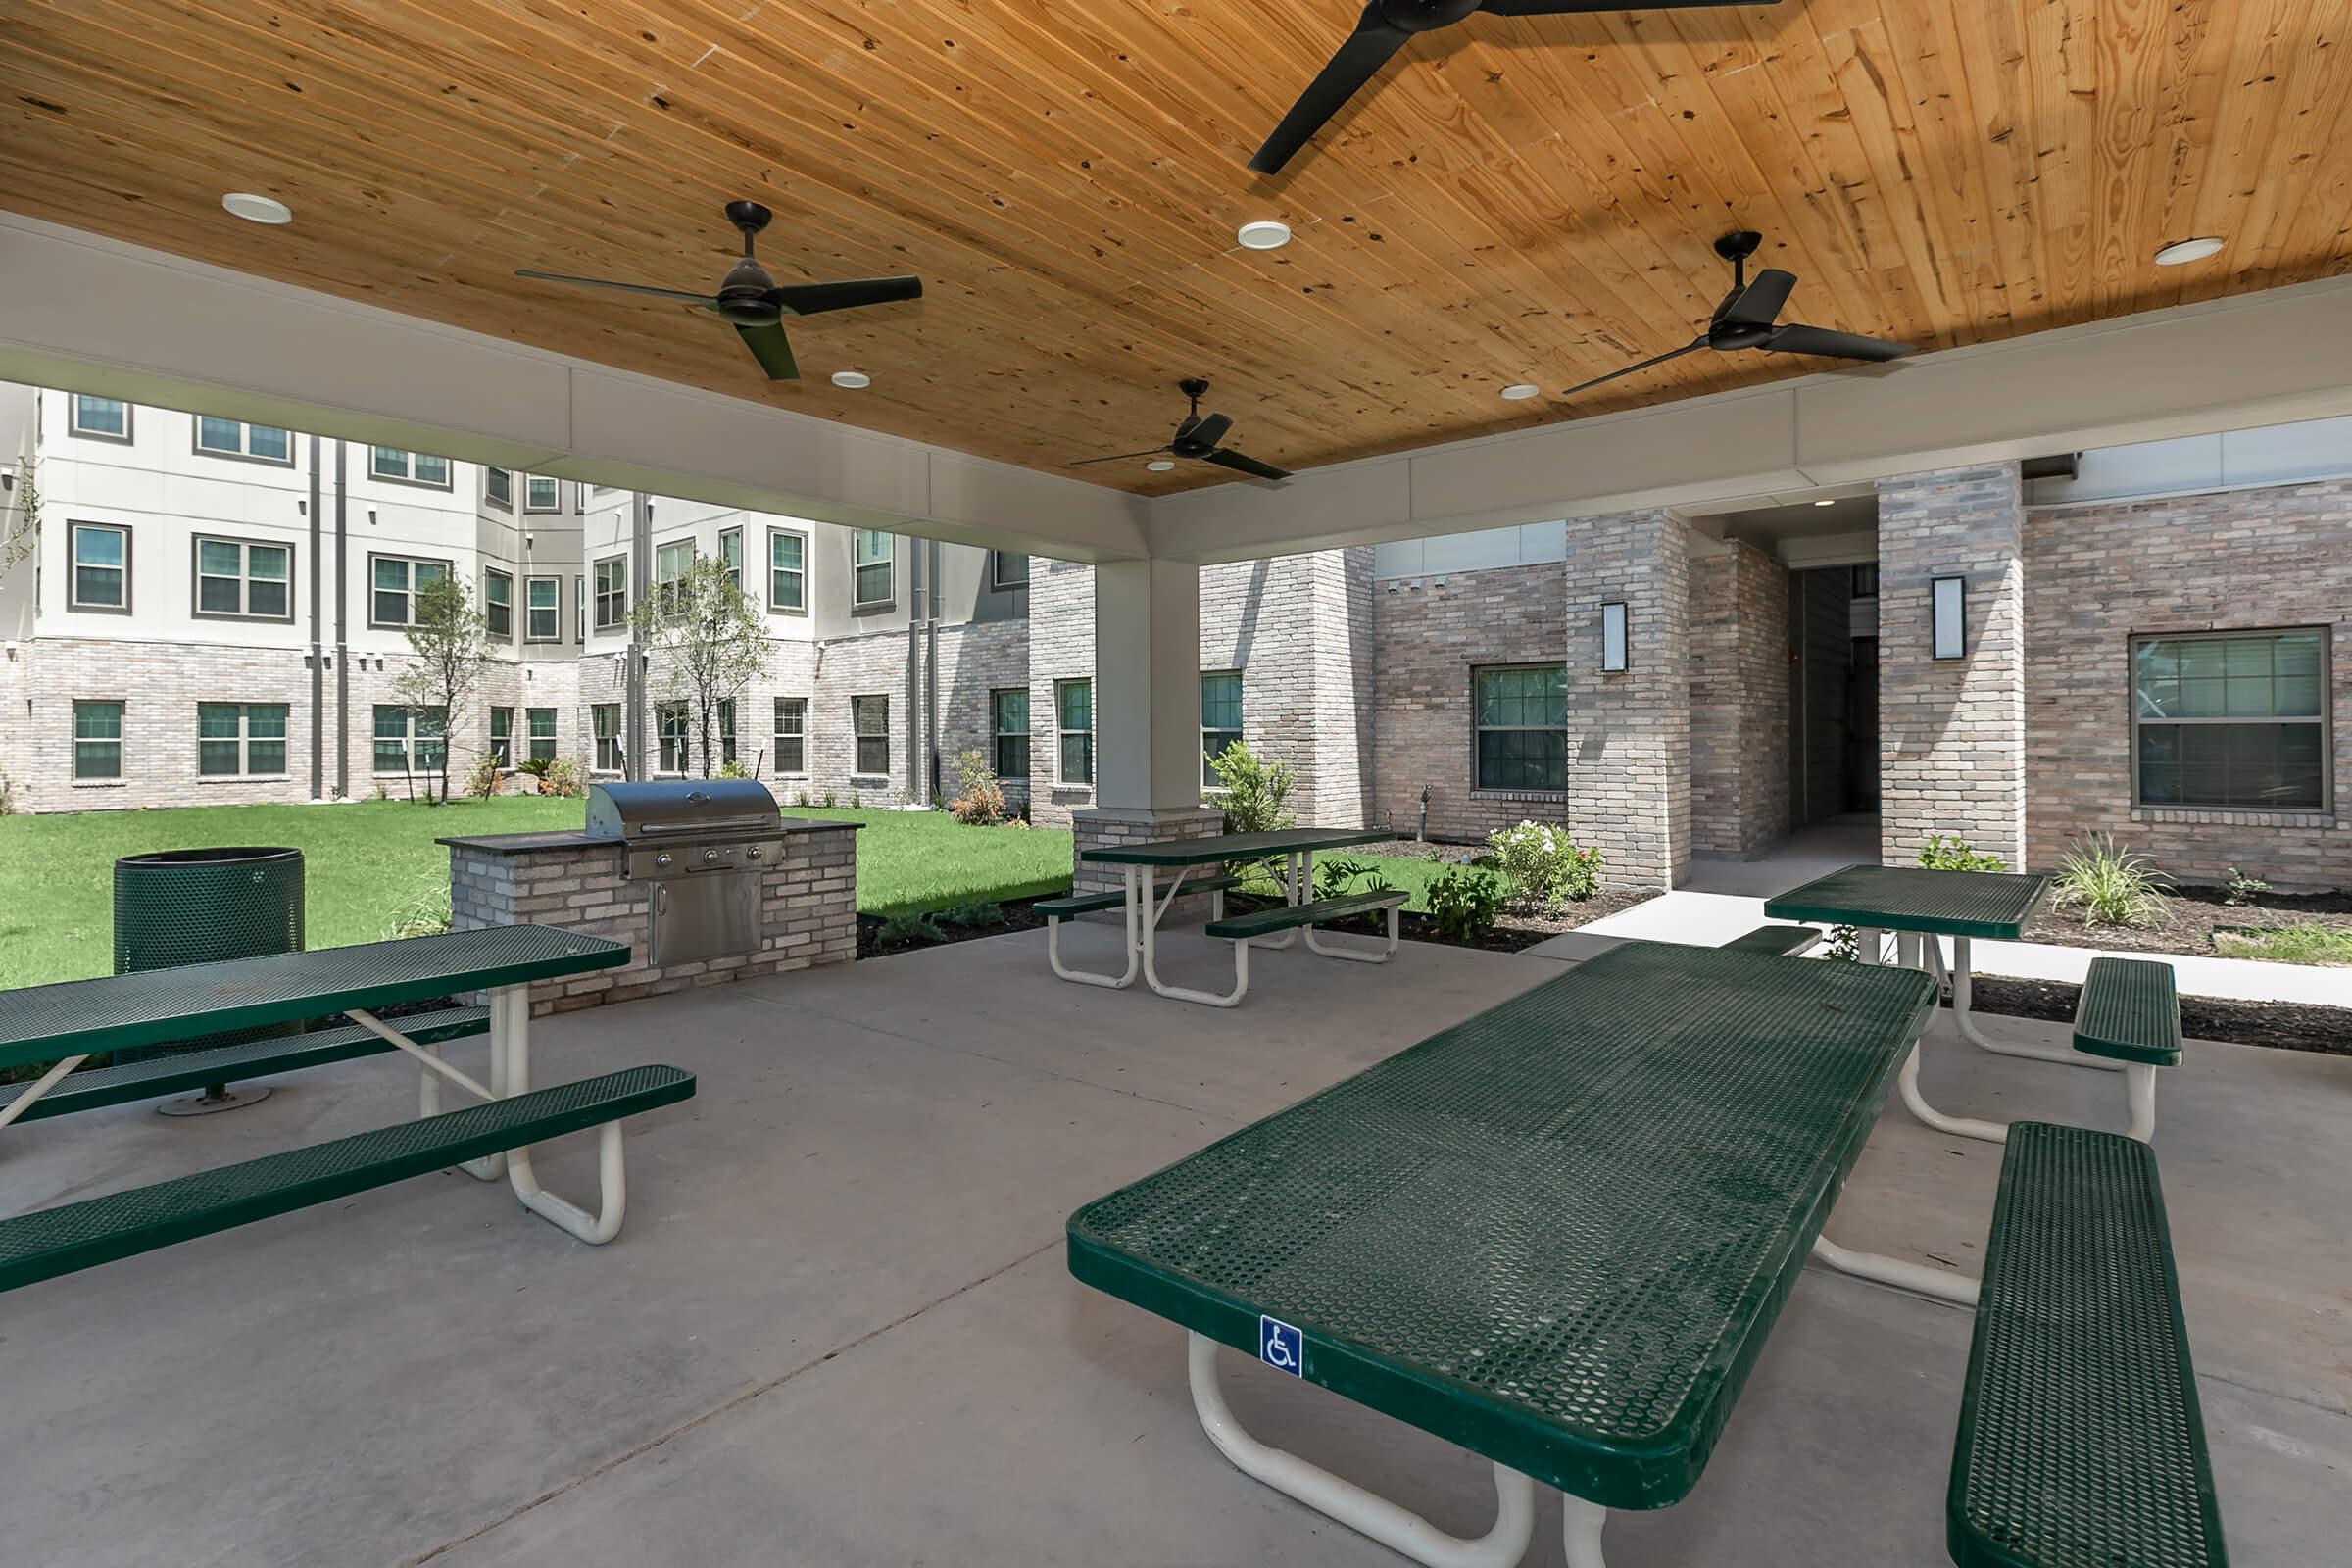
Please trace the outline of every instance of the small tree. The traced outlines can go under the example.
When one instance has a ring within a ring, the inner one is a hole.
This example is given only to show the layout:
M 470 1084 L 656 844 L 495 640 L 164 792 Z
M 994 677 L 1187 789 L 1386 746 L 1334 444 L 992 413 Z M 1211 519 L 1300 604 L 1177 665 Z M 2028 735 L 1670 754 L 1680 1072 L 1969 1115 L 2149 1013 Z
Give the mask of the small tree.
M 439 770 L 439 800 L 448 800 L 450 755 L 461 727 L 460 716 L 479 684 L 489 657 L 486 621 L 463 581 L 445 575 L 416 592 L 412 620 L 405 632 L 416 662 L 401 674 L 394 687 L 395 695 L 409 710 L 413 735 L 422 730 L 417 718 L 437 709 L 442 718 L 442 742 Z
M 641 644 L 662 668 L 665 699 L 686 703 L 695 719 L 701 754 L 701 776 L 710 778 L 714 760 L 714 721 L 720 704 L 734 699 L 769 666 L 771 647 L 762 612 L 737 583 L 734 568 L 721 558 L 698 555 L 684 577 L 659 586 L 630 609 L 630 620 Z
M 41 520 L 41 501 L 38 484 L 36 460 L 27 453 L 18 466 L 13 488 L 0 502 L 0 579 L 4 579 L 13 568 L 30 557 L 37 547 Z

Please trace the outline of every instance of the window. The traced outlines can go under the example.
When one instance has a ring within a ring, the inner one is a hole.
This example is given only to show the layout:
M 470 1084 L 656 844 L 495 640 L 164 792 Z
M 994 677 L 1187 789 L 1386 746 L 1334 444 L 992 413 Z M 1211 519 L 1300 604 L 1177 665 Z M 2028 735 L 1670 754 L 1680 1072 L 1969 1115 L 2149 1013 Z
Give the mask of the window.
M 74 779 L 119 779 L 122 775 L 123 704 L 119 701 L 77 701 L 73 704 L 74 744 Z
M 561 578 L 550 576 L 534 576 L 526 579 L 526 613 L 525 640 L 529 642 L 554 642 L 561 639 Z
M 530 475 L 526 477 L 525 511 L 531 513 L 551 513 L 561 510 L 560 481 L 551 476 Z
M 72 564 L 69 607 L 73 609 L 128 612 L 130 606 L 128 583 L 130 536 L 127 528 L 88 523 L 73 523 L 70 530 Z
M 853 531 L 854 606 L 860 609 L 881 607 L 892 603 L 894 589 L 894 542 L 892 536 L 884 532 L 860 529 Z
M 372 447 L 369 471 L 376 478 L 447 490 L 451 488 L 450 465 L 446 458 L 413 453 L 404 450 Z
M 1851 597 L 1858 599 L 1876 599 L 1879 595 L 1879 565 L 1875 563 L 1858 564 L 1851 566 L 1850 583 Z
M 293 615 L 290 598 L 291 547 L 198 536 L 194 543 L 196 575 L 195 614 L 201 617 L 229 617 L 291 620 Z
M 287 706 L 199 703 L 199 775 L 210 777 L 260 776 L 284 775 L 287 763 Z
M 716 720 L 718 735 L 719 756 L 721 762 L 733 762 L 737 758 L 736 704 L 733 699 L 723 699 L 717 705 Z
M 513 472 L 509 469 L 493 466 L 484 468 L 485 498 L 491 504 L 511 511 L 513 503 Z
M 198 452 L 292 466 L 293 457 L 290 432 L 282 428 L 248 423 L 199 415 L 195 421 L 195 447 Z
M 717 553 L 739 592 L 744 586 L 743 530 L 739 527 L 722 530 L 717 537 Z
M 574 623 L 575 643 L 584 645 L 587 631 L 587 618 L 586 612 L 587 602 L 586 576 L 575 576 L 574 611 Z
M 512 742 L 513 708 L 509 707 L 492 707 L 489 715 L 489 756 L 502 767 L 513 766 Z
M 370 605 L 371 625 L 382 627 L 404 627 L 415 623 L 416 596 L 433 583 L 447 579 L 449 568 L 446 563 L 371 555 L 372 591 Z
M 890 769 L 889 702 L 887 696 L 863 696 L 852 698 L 853 718 L 856 743 L 856 773 L 862 775 L 887 775 Z
M 511 573 L 489 567 L 484 574 L 484 603 L 488 634 L 494 637 L 511 640 L 513 633 L 513 595 L 514 579 Z
M 72 434 L 126 442 L 131 439 L 131 418 L 129 405 L 120 400 L 72 393 L 70 401 L 70 429 Z
M 655 709 L 659 745 L 659 770 L 665 773 L 682 774 L 688 770 L 689 755 L 688 708 L 683 702 L 659 703 Z
M 620 627 L 626 619 L 628 608 L 628 578 L 626 558 L 617 556 L 597 561 L 593 566 L 595 580 L 594 622 L 599 631 Z
M 991 692 L 991 707 L 994 741 L 994 767 L 1000 778 L 1027 778 L 1030 772 L 1029 694 L 1026 689 L 1008 689 Z
M 664 614 L 675 612 L 682 604 L 686 589 L 686 580 L 691 572 L 695 557 L 694 542 L 688 540 L 658 546 L 655 560 L 655 596 Z
M 553 761 L 557 755 L 557 710 L 553 708 L 530 708 L 525 710 L 528 746 L 528 760 L 536 761 Z
M 806 537 L 802 534 L 771 530 L 768 604 L 771 611 L 797 612 L 806 612 Z
M 2234 632 L 2135 638 L 2132 643 L 2134 802 L 2141 806 L 2304 811 L 2328 809 L 2330 742 L 2328 733 L 2329 645 L 2324 628 L 2272 632 Z
M 1485 790 L 1526 790 L 1558 791 L 1566 790 L 1566 671 L 1564 665 L 1480 668 L 1473 672 L 1476 738 L 1476 787 Z
M 775 772 L 781 775 L 799 775 L 806 773 L 806 736 L 808 700 L 804 698 L 776 698 L 774 702 L 774 719 Z
M 1202 775 L 1204 786 L 1214 786 L 1219 782 L 1211 763 L 1228 748 L 1243 740 L 1243 675 L 1239 672 L 1215 672 L 1201 675 L 1200 682 Z
M 1055 693 L 1058 729 L 1058 781 L 1065 785 L 1085 785 L 1093 783 L 1093 746 L 1091 681 L 1058 682 Z
M 623 770 L 623 758 L 620 734 L 620 704 L 598 704 L 591 707 L 592 726 L 594 737 L 594 769 L 604 772 L 619 772 Z
M 413 709 L 405 706 L 379 705 L 373 709 L 373 770 L 378 773 L 436 772 L 442 765 L 446 745 L 446 722 L 444 710 L 438 708 Z
M 1026 587 L 1030 581 L 1028 556 L 998 551 L 991 551 L 991 582 L 993 587 L 1000 590 Z

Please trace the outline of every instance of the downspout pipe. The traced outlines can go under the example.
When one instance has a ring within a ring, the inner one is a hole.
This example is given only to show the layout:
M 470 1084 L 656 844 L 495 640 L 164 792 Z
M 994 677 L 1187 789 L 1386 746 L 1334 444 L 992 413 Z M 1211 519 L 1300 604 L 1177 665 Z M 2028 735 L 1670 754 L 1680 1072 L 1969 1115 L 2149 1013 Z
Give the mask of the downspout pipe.
M 325 652 L 323 644 L 322 565 L 323 514 L 322 440 L 315 434 L 308 437 L 309 482 L 308 504 L 309 574 L 309 656 L 311 698 L 310 797 L 316 801 L 324 795 L 325 691 Z
M 943 563 L 943 547 L 936 539 L 924 542 L 929 557 L 928 569 L 930 613 L 926 630 L 925 664 L 925 710 L 926 748 L 931 760 L 927 805 L 938 806 L 942 783 L 939 745 L 938 649 L 942 616 L 938 598 Z
M 336 797 L 350 799 L 351 695 L 350 691 L 348 626 L 348 444 L 339 439 L 335 440 L 335 590 L 334 595 L 335 665 L 337 680 L 336 772 Z

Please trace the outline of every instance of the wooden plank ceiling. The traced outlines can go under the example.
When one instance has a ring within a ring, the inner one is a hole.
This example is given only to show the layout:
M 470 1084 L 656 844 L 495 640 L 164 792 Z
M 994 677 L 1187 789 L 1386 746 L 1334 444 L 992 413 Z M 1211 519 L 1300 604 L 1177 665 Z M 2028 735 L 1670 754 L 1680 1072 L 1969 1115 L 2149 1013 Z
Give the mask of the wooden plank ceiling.
M 1420 38 L 1277 179 L 1251 175 L 1244 161 L 1354 21 L 1356 0 L 13 0 L 0 24 L 0 205 L 67 224 L 600 362 L 1041 468 L 1163 441 L 1183 408 L 1174 381 L 1205 373 L 1243 450 L 1293 468 L 1672 399 L 1820 368 L 1791 356 L 1699 354 L 1563 403 L 1558 389 L 1687 340 L 1728 282 L 1709 241 L 1734 226 L 1765 232 L 1761 262 L 1801 275 L 1788 318 L 1940 347 L 2352 270 L 2352 11 L 2339 0 L 1788 0 L 1780 6 L 1469 22 Z M 515 280 L 518 266 L 710 289 L 734 246 L 719 204 L 740 195 L 777 210 L 760 251 L 779 280 L 917 271 L 925 301 L 797 323 L 805 382 L 769 387 L 726 328 L 678 305 Z M 1084 473 L 1146 494 L 1232 480 L 1208 467 L 1152 476 L 1137 463 Z M 272 193 L 297 213 L 291 227 L 255 227 L 220 210 L 227 190 Z M 2149 260 L 2163 242 L 2211 233 L 2230 242 L 2211 262 L 2160 270 Z M 1240 222 L 1284 219 L 1298 238 L 1273 254 L 1236 248 Z M 825 378 L 845 367 L 872 374 L 870 391 L 841 392 Z M 1508 404 L 1498 389 L 1525 380 L 1546 396 Z

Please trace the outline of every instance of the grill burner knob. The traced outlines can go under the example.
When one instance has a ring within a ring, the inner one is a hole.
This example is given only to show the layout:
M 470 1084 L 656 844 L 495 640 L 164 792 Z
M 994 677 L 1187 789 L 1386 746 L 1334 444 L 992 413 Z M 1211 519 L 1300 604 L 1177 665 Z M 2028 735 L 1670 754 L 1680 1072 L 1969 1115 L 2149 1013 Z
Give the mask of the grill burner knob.
M 660 868 L 667 868 L 673 863 L 673 858 L 668 853 L 661 853 L 656 858 L 656 865 Z
M 717 849 L 706 848 L 703 853 L 703 859 L 707 863 L 718 861 L 719 856 Z
M 751 846 L 747 852 L 747 858 L 752 860 L 761 859 L 762 852 L 760 846 Z

